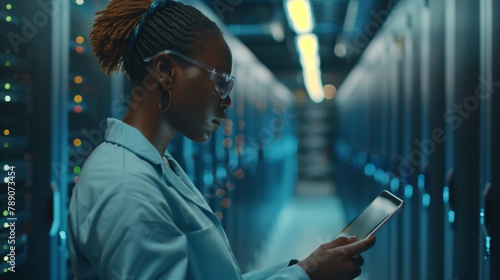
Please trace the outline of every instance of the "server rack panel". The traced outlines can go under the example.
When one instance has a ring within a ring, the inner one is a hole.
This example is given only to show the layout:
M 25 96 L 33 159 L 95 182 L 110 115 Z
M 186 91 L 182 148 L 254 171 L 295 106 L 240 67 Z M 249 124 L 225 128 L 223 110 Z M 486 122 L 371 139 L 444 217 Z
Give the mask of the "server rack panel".
M 18 44 L 22 33 L 23 13 L 21 4 L 11 1 L 0 1 L 0 158 L 0 190 L 0 278 L 13 279 L 22 274 L 22 270 L 26 269 L 33 239 L 31 235 L 31 222 L 33 218 L 30 212 L 32 206 L 31 199 L 33 187 L 32 169 L 33 165 L 33 152 L 32 147 L 33 127 L 31 121 L 33 110 L 33 78 L 32 74 L 33 64 L 32 58 L 33 54 L 32 47 L 25 44 Z
M 91 55 L 91 48 L 88 41 L 88 36 L 92 27 L 95 12 L 103 9 L 107 5 L 106 1 L 73 1 L 69 2 L 54 2 L 55 9 L 53 14 L 52 37 L 50 44 L 52 51 L 51 59 L 52 101 L 52 134 L 51 161 L 52 173 L 51 186 L 53 193 L 53 222 L 49 233 L 50 237 L 50 279 L 70 279 L 74 278 L 69 262 L 65 236 L 66 230 L 67 209 L 71 194 L 85 160 L 90 154 L 103 140 L 107 116 L 111 115 L 111 107 L 113 95 L 112 80 L 101 71 L 96 58 Z
M 492 206 L 487 204 L 496 190 L 490 182 L 495 160 L 495 115 L 491 110 L 495 100 L 475 100 L 494 91 L 494 81 L 479 76 L 494 73 L 494 46 L 492 32 L 497 12 L 492 1 L 468 2 L 449 0 L 444 2 L 407 1 L 400 4 L 398 12 L 393 13 L 337 93 L 339 128 L 335 151 L 340 164 L 338 173 L 339 192 L 349 205 L 359 205 L 355 200 L 363 200 L 361 193 L 369 193 L 373 190 L 374 182 L 353 178 L 362 172 L 383 187 L 388 187 L 406 199 L 406 208 L 389 227 L 390 245 L 387 236 L 382 237 L 376 248 L 367 253 L 367 277 L 397 279 L 489 279 L 495 270 L 486 252 L 493 254 L 494 235 L 484 229 L 495 228 L 485 210 Z M 397 256 L 386 271 L 380 271 L 380 260 L 372 261 L 372 252 L 376 255 L 387 253 Z M 403 56 L 396 58 L 389 45 L 394 37 Z M 382 124 L 386 119 L 385 115 L 373 111 L 376 109 L 391 111 L 392 124 Z M 395 95 L 387 99 L 383 91 L 394 89 Z M 397 134 L 381 138 L 376 132 Z M 356 188 L 356 197 L 346 189 L 350 186 Z M 384 78 L 392 80 L 389 87 L 384 87 Z M 387 77 L 380 77 L 380 72 L 393 73 Z M 380 54 L 381 45 L 386 45 L 384 55 Z M 386 71 L 373 71 L 373 65 L 380 69 Z M 364 121 L 372 125 L 368 130 Z M 386 174 L 390 179 L 387 185 Z M 390 103 L 395 105 L 392 111 Z
M 485 273 L 489 273 L 490 279 L 496 279 L 500 278 L 500 267 L 496 264 L 500 263 L 500 223 L 496 217 L 496 213 L 500 213 L 500 204 L 493 201 L 500 201 L 500 171 L 500 144 L 500 128 L 500 110 L 492 110 L 491 115 L 491 162 L 491 185 L 489 193 L 489 201 L 485 201 L 485 226 L 489 229 L 488 233 L 490 237 L 489 242 L 485 244 L 485 251 L 489 250 L 489 256 L 487 256 L 490 266 Z M 499 91 L 500 79 L 500 53 L 498 50 L 500 39 L 498 36 L 492 36 L 496 26 L 500 26 L 500 3 L 497 1 L 481 1 L 487 3 L 492 6 L 485 5 L 488 12 L 489 11 L 491 18 L 491 25 L 488 29 L 490 33 L 485 34 L 487 38 L 492 39 L 487 43 L 490 45 L 491 65 L 491 81 L 485 89 L 491 89 L 491 93 Z M 500 98 L 499 94 L 491 94 L 491 108 L 498 108 L 500 105 Z

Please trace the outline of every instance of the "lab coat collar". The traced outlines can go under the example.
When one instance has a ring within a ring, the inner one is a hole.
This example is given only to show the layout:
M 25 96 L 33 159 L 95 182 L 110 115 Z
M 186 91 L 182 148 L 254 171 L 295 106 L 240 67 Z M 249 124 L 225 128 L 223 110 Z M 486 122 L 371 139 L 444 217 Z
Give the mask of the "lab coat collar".
M 129 150 L 133 153 L 145 160 L 152 163 L 157 165 L 161 165 L 162 161 L 161 156 L 156 149 L 139 130 L 117 119 L 111 118 L 107 118 L 107 129 L 105 135 L 105 141 L 117 144 Z

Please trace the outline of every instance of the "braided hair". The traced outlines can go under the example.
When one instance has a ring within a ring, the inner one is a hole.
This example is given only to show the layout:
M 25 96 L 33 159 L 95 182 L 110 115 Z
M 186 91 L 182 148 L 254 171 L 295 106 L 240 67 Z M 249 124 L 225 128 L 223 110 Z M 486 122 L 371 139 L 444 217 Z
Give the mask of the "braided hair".
M 173 50 L 189 55 L 194 51 L 195 42 L 207 37 L 220 35 L 221 31 L 216 24 L 194 7 L 170 0 L 112 0 L 104 10 L 96 13 L 97 17 L 89 37 L 93 53 L 98 59 L 102 70 L 108 74 L 120 70 L 125 71 L 133 81 L 137 81 L 146 75 L 144 58 L 166 49 Z

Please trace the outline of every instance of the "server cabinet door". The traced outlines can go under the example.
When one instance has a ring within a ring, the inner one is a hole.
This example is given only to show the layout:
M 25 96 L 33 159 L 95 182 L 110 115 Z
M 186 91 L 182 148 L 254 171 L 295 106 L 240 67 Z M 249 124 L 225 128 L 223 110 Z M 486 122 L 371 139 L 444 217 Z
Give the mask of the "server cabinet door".
M 480 187 L 480 132 L 480 102 L 475 94 L 480 74 L 480 51 L 479 46 L 480 36 L 479 1 L 456 0 L 456 22 L 455 27 L 456 41 L 455 53 L 456 65 L 454 72 L 456 76 L 455 89 L 455 97 L 451 107 L 445 113 L 445 119 L 454 130 L 455 138 L 455 145 L 452 152 L 455 154 L 454 163 L 455 176 L 454 189 L 450 189 L 450 194 L 455 200 L 454 234 L 455 238 L 453 246 L 456 252 L 453 256 L 454 265 L 452 278 L 477 279 L 478 275 L 477 263 L 479 251 L 479 227 L 480 221 L 479 217 Z
M 66 245 L 66 232 L 67 210 L 73 188 L 78 180 L 78 176 L 85 161 L 90 154 L 104 139 L 107 121 L 107 117 L 111 115 L 118 117 L 128 108 L 124 98 L 124 77 L 116 77 L 112 79 L 100 70 L 97 58 L 92 55 L 88 37 L 93 24 L 95 12 L 104 9 L 109 2 L 103 0 L 97 1 L 52 1 L 53 9 L 51 31 L 52 39 L 50 43 L 51 49 L 51 79 L 52 87 L 51 100 L 52 104 L 51 129 L 52 134 L 51 157 L 51 186 L 53 193 L 53 222 L 49 233 L 50 239 L 50 279 L 70 279 L 74 277 L 68 261 L 69 257 Z M 115 105 L 112 111 L 111 104 Z

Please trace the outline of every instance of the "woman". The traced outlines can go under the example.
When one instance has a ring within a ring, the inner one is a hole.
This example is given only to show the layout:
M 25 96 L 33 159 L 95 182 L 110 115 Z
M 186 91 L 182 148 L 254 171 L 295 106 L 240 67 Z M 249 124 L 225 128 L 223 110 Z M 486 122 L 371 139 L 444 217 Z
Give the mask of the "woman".
M 87 159 L 73 192 L 69 208 L 68 245 L 72 267 L 78 279 L 335 279 L 351 279 L 359 275 L 363 260 L 359 254 L 374 245 L 374 238 L 358 241 L 354 238 L 340 238 L 322 245 L 307 258 L 299 262 L 295 261 L 242 275 L 220 223 L 200 193 L 166 149 L 174 134 L 179 132 L 195 142 L 206 142 L 213 131 L 219 129 L 231 105 L 230 92 L 235 79 L 231 74 L 232 58 L 230 50 L 218 27 L 204 15 L 193 7 L 172 1 L 124 0 L 113 0 L 104 11 L 99 12 L 90 36 L 92 48 L 104 71 L 108 73 L 124 68 L 134 87 L 128 112 L 123 120 L 109 119 L 104 142 Z

